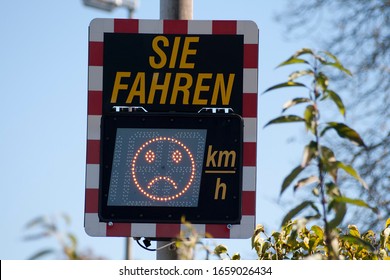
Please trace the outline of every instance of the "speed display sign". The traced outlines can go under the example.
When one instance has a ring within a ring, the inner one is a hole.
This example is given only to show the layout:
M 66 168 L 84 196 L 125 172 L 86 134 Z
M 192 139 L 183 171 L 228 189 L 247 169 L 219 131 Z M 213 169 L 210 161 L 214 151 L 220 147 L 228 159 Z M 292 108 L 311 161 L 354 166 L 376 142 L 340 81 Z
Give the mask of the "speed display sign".
M 85 226 L 87 234 L 95 236 L 174 237 L 180 232 L 182 217 L 193 224 L 200 234 L 207 233 L 216 238 L 246 238 L 251 236 L 255 224 L 257 103 L 258 27 L 251 21 L 199 21 L 96 19 L 91 22 L 89 36 L 88 119 L 85 215 Z

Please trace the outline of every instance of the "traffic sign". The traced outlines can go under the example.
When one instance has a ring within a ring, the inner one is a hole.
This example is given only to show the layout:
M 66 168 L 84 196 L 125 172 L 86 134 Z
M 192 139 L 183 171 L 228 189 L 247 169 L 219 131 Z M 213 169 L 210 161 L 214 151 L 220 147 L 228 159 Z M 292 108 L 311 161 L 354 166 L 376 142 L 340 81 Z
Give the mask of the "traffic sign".
M 180 222 L 183 216 L 194 225 L 200 234 L 207 233 L 216 238 L 247 238 L 252 235 L 255 222 L 257 94 L 258 32 L 257 25 L 249 21 L 199 21 L 96 19 L 90 23 L 89 41 L 88 120 L 85 216 L 85 229 L 88 234 L 94 236 L 127 236 L 157 238 L 174 237 L 178 235 L 182 226 Z

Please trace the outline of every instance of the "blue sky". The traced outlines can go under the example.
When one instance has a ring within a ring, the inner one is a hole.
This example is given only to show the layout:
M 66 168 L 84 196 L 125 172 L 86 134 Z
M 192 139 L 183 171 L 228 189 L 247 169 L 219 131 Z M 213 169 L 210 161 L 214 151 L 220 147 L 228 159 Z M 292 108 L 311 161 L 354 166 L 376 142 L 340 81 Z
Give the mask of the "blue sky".
M 121 7 L 110 13 L 82 6 L 82 0 L 64 1 L 37 0 L 33 1 L 3 1 L 0 11 L 0 103 L 2 115 L 0 119 L 0 209 L 2 220 L 0 235 L 0 259 L 25 259 L 41 249 L 58 246 L 53 240 L 23 241 L 25 223 L 36 217 L 44 215 L 54 216 L 64 212 L 73 219 L 69 230 L 77 236 L 81 249 L 91 249 L 95 254 L 111 259 L 123 259 L 125 250 L 123 238 L 93 238 L 85 234 L 83 225 L 84 213 L 86 129 L 87 113 L 88 25 L 93 18 L 127 18 L 127 11 Z M 291 96 L 275 92 L 258 97 L 258 119 L 257 212 L 256 222 L 264 224 L 268 232 L 278 229 L 283 215 L 292 207 L 288 199 L 278 200 L 281 182 L 291 169 L 299 162 L 303 143 L 288 141 L 302 133 L 298 127 L 280 126 L 263 129 L 265 123 L 280 114 L 282 104 Z M 250 0 L 233 1 L 219 0 L 194 0 L 194 19 L 215 20 L 219 19 L 250 20 L 256 22 L 260 30 L 259 43 L 259 93 L 277 83 L 284 81 L 292 69 L 274 69 L 277 65 L 299 48 L 312 46 L 302 39 L 286 42 L 282 26 L 273 20 L 275 13 L 284 9 L 289 2 L 285 0 L 264 1 Z M 250 247 L 250 240 L 206 240 L 209 245 L 225 243 L 231 253 L 240 252 L 244 258 L 256 258 Z M 142 0 L 134 16 L 140 19 L 159 19 L 159 0 Z M 139 259 L 154 259 L 156 254 L 145 251 L 133 244 L 133 257 Z

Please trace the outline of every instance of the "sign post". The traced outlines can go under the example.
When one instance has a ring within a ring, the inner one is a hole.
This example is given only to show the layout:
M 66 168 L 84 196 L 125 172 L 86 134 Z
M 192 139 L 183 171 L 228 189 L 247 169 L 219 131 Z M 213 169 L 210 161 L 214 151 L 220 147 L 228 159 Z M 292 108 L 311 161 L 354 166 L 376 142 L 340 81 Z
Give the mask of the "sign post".
M 159 238 L 172 238 L 177 236 L 182 228 L 180 221 L 183 217 L 194 225 L 200 234 L 208 233 L 215 238 L 248 238 L 252 235 L 255 223 L 256 167 L 258 32 L 257 26 L 249 21 L 130 20 L 126 19 L 96 19 L 91 22 L 89 36 L 88 126 L 87 149 L 85 227 L 87 233 L 92 236 L 113 236 Z

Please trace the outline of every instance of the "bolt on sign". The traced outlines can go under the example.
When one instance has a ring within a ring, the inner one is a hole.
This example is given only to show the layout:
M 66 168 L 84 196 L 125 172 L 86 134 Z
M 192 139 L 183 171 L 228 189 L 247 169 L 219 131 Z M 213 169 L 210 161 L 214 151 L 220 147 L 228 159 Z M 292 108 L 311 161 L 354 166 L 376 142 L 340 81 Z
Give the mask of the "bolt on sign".
M 258 48 L 258 29 L 255 23 L 248 21 L 202 21 L 107 19 L 95 19 L 90 23 L 89 32 L 88 96 L 88 116 L 85 211 L 85 229 L 90 236 L 112 236 L 162 238 L 171 238 L 177 236 L 182 228 L 181 221 L 183 217 L 192 223 L 200 234 L 207 233 L 214 238 L 247 238 L 252 235 L 255 223 L 257 100 Z

